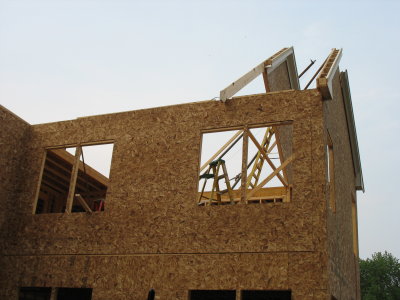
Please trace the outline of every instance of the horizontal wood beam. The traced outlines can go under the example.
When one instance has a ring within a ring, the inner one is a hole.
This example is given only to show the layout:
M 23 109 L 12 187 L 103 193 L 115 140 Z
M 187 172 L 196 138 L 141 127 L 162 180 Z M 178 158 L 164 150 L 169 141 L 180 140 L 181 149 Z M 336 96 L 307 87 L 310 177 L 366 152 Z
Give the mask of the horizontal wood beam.
M 283 163 L 268 176 L 257 186 L 248 193 L 247 198 L 248 199 L 252 197 L 255 192 L 256 192 L 264 186 L 276 176 L 280 173 L 279 172 L 283 170 L 294 158 L 294 154 L 293 154 Z
M 268 82 L 267 78 L 270 73 L 274 71 L 277 67 L 291 57 L 291 61 L 290 63 L 291 69 L 295 68 L 294 56 L 294 52 L 293 47 L 288 48 L 284 48 L 279 51 L 269 58 L 258 65 L 241 77 L 232 83 L 224 89 L 220 91 L 220 100 L 224 102 L 233 96 L 252 81 L 261 74 L 264 73 L 264 83 Z M 297 70 L 293 73 L 297 73 L 294 75 L 289 69 L 289 75 L 291 82 L 292 88 L 298 89 L 298 85 Z M 266 91 L 269 92 L 268 84 L 266 84 Z M 297 81 L 297 86 L 293 81 Z
M 262 188 L 258 190 L 253 194 L 251 198 L 247 198 L 247 200 L 257 200 L 278 199 L 280 198 L 285 199 L 286 196 L 287 198 L 287 192 L 288 188 L 284 187 L 270 187 L 268 188 Z M 240 189 L 236 189 L 238 190 L 232 190 L 233 201 L 237 203 L 241 201 L 241 196 L 242 190 Z M 205 198 L 211 198 L 211 192 L 209 191 L 205 191 L 204 193 L 203 191 L 204 200 L 201 201 L 203 202 L 207 202 L 210 201 Z M 227 197 L 222 197 L 221 202 L 224 203 L 229 203 L 232 201 Z M 252 191 L 251 189 L 247 189 L 245 193 L 248 193 Z

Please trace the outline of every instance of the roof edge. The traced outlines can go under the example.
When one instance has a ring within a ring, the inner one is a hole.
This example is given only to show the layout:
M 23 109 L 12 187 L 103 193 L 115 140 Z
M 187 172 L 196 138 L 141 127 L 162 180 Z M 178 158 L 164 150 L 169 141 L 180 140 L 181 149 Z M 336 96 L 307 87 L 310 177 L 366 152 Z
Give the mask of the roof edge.
M 340 73 L 340 82 L 342 91 L 345 110 L 347 123 L 349 134 L 351 150 L 353 163 L 355 174 L 355 179 L 356 183 L 355 186 L 356 190 L 361 190 L 365 192 L 364 182 L 363 177 L 359 150 L 356 129 L 351 97 L 350 88 L 347 69 Z
M 333 88 L 332 83 L 334 75 L 339 66 L 340 61 L 342 56 L 342 49 L 338 49 L 332 48 L 331 52 L 325 61 L 322 68 L 321 72 L 316 81 L 317 88 L 319 89 L 322 95 L 324 100 L 331 100 L 333 96 Z
M 15 113 L 8 109 L 4 106 L 0 104 L 0 110 L 2 110 L 6 112 L 11 115 L 17 119 L 21 121 L 27 125 L 31 126 L 31 124 L 19 116 Z

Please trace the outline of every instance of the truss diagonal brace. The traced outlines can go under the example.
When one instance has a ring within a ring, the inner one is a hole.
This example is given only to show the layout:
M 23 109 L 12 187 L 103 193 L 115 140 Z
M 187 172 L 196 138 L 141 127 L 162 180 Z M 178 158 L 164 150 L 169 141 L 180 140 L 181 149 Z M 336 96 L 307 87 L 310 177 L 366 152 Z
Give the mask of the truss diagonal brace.
M 247 198 L 247 199 L 251 197 L 255 192 L 259 190 L 269 182 L 274 177 L 279 174 L 279 172 L 283 170 L 294 158 L 295 157 L 293 153 L 281 166 L 280 166 L 276 169 L 266 178 L 257 186 L 248 193 Z
M 224 150 L 241 134 L 243 133 L 243 130 L 239 130 L 214 154 L 211 158 L 200 167 L 200 172 L 203 170 Z
M 270 159 L 265 151 L 258 142 L 250 130 L 246 129 L 246 131 L 248 135 L 265 159 L 270 166 L 274 171 L 278 169 L 277 168 Z M 276 175 L 281 182 L 285 187 L 288 186 L 288 182 L 278 173 Z

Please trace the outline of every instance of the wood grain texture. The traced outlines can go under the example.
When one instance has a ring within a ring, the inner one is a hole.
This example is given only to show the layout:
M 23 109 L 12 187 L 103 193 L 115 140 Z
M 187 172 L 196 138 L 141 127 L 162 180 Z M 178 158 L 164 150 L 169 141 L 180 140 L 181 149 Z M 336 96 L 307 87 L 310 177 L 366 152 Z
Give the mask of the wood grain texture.
M 16 299 L 19 286 L 93 287 L 93 300 L 106 299 L 145 299 L 149 289 L 154 288 L 161 299 L 187 299 L 189 289 L 292 289 L 293 299 L 327 299 L 332 294 L 341 299 L 354 298 L 355 262 L 351 260 L 351 199 L 337 200 L 337 212 L 334 217 L 327 209 L 325 150 L 325 130 L 329 128 L 334 144 L 341 149 L 339 154 L 335 153 L 335 160 L 347 165 L 336 176 L 336 195 L 347 194 L 351 189 L 351 154 L 346 140 L 340 138 L 346 134 L 341 115 L 345 118 L 342 108 L 333 101 L 323 104 L 320 92 L 315 89 L 303 91 L 284 91 L 234 98 L 226 102 L 208 101 L 105 115 L 80 118 L 74 120 L 29 126 L 5 110 L 0 110 L 3 123 L 10 122 L 10 131 L 3 138 L 11 141 L 1 158 L 1 163 L 7 170 L 3 178 L 11 178 L 18 168 L 18 179 L 7 179 L 6 188 L 2 188 L 1 203 L 7 209 L 1 229 L 0 299 Z M 296 158 L 291 164 L 290 184 L 293 188 L 290 202 L 197 207 L 197 192 L 201 134 L 210 130 L 266 124 L 283 121 L 292 121 L 292 153 Z M 45 147 L 114 140 L 114 149 L 104 212 L 66 214 L 62 213 L 32 215 Z M 275 70 L 277 78 L 270 80 L 271 90 L 286 89 L 288 81 L 285 69 L 279 67 Z M 13 152 L 12 148 L 23 149 Z
M 327 135 L 328 131 L 333 144 L 334 160 L 334 176 L 336 212 L 328 209 L 327 219 L 328 241 L 328 247 L 330 280 L 329 284 L 331 293 L 338 299 L 360 299 L 358 259 L 354 255 L 353 247 L 352 208 L 352 198 L 356 199 L 354 170 L 353 166 L 349 136 L 345 112 L 339 77 L 340 72 L 338 68 L 332 79 L 333 95 L 333 101 L 324 101 L 324 118 L 325 138 L 328 139 Z M 329 201 L 329 190 L 326 190 L 326 201 Z

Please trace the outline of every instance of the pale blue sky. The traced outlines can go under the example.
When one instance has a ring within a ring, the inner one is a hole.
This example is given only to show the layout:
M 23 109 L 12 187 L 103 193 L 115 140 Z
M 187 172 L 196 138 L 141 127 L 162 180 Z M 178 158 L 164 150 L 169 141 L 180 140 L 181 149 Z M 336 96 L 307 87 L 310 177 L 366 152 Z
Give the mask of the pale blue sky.
M 398 115 L 400 108 L 397 72 L 400 66 L 397 57 L 400 52 L 400 1 L 170 1 L 74 0 L 66 1 L 0 0 L 0 103 L 32 124 L 76 118 L 80 116 L 99 114 L 210 99 L 219 95 L 219 91 L 253 67 L 283 47 L 294 45 L 299 71 L 303 69 L 313 57 L 319 65 L 333 47 L 343 48 L 343 57 L 340 65 L 342 70 L 348 68 L 366 188 L 366 194 L 359 193 L 359 232 L 361 257 L 370 256 L 373 252 L 387 250 L 400 258 L 400 240 L 398 231 L 400 227 L 400 200 L 396 189 L 400 164 L 398 152 L 400 123 Z M 261 80 L 251 85 L 244 93 L 262 92 Z

